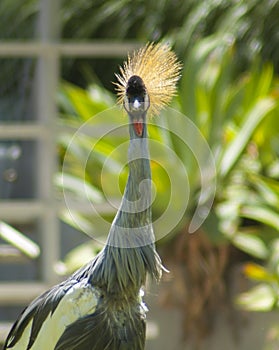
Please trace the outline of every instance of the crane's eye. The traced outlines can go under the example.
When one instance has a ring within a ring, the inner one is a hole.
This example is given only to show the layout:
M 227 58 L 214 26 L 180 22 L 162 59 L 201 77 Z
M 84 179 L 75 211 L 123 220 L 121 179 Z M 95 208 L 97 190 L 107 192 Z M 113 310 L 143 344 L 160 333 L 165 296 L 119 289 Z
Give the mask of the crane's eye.
M 137 113 L 138 112 L 146 112 L 149 107 L 150 102 L 149 101 L 149 97 L 146 91 L 145 85 L 144 84 L 142 80 L 139 76 L 133 75 L 128 81 L 126 90 L 126 94 L 124 98 L 124 106 L 127 111 L 128 112 L 132 113 L 133 112 Z

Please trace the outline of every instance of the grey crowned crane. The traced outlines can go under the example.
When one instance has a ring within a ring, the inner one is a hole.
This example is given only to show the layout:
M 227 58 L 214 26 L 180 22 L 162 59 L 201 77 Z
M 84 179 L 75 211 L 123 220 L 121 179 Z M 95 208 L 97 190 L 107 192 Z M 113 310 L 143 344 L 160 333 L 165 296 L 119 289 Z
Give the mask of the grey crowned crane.
M 146 119 L 147 113 L 155 114 L 170 101 L 176 90 L 176 84 L 180 74 L 181 67 L 175 55 L 167 45 L 151 43 L 130 55 L 117 76 L 118 81 L 116 85 L 120 102 L 124 107 L 129 117 L 130 141 L 128 155 L 129 175 L 121 204 L 110 229 L 106 244 L 97 256 L 89 263 L 80 269 L 65 281 L 53 287 L 38 297 L 26 307 L 12 327 L 3 349 L 27 350 L 142 350 L 145 345 L 145 321 L 146 307 L 142 299 L 141 287 L 145 284 L 147 273 L 155 280 L 159 280 L 163 269 L 160 258 L 155 249 L 151 213 L 151 173 L 148 148 Z

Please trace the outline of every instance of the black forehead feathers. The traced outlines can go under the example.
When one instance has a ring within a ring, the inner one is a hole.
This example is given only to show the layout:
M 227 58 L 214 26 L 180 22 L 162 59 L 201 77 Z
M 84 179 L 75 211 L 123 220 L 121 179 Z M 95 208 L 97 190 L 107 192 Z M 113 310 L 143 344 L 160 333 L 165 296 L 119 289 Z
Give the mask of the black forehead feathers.
M 132 75 L 134 76 L 130 77 L 127 84 L 126 93 L 131 96 L 140 95 L 144 95 L 146 91 L 146 89 L 142 79 L 138 76 L 136 75 Z

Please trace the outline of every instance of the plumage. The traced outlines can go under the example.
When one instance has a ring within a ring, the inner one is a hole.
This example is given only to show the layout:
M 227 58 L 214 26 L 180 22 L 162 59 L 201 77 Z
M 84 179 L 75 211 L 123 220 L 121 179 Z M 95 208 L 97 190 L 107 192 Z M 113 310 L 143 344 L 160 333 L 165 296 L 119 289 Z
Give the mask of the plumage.
M 147 138 L 146 115 L 149 108 L 155 113 L 169 101 L 175 90 L 175 84 L 179 75 L 180 66 L 174 54 L 164 45 L 150 44 L 128 58 L 118 77 L 119 83 L 120 98 L 129 117 L 130 144 L 128 153 L 129 175 L 122 201 L 111 227 L 106 244 L 99 254 L 88 264 L 77 271 L 65 281 L 47 291 L 33 301 L 22 313 L 13 326 L 7 338 L 4 349 L 23 350 L 138 350 L 143 350 L 145 343 L 145 319 L 147 309 L 142 299 L 142 287 L 145 283 L 147 272 L 154 279 L 159 280 L 163 269 L 160 258 L 155 249 L 155 239 L 152 226 L 151 207 L 151 173 Z M 159 72 L 161 79 L 156 78 Z

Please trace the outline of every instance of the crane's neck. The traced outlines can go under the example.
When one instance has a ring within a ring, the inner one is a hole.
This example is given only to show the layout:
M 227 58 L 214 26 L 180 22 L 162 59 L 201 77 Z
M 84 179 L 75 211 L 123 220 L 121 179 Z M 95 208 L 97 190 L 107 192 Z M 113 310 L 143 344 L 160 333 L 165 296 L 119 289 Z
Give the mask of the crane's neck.
M 135 132 L 134 127 L 131 123 L 129 126 L 130 136 L 130 141 L 128 153 L 128 158 L 129 174 L 122 202 L 119 211 L 122 214 L 117 216 L 116 224 L 126 227 L 133 228 L 152 223 L 151 222 L 151 175 L 149 154 L 146 124 L 144 122 L 142 136 L 138 137 Z
M 123 198 L 119 209 L 111 226 L 106 245 L 93 262 L 93 269 L 96 271 L 91 275 L 92 279 L 92 283 L 96 283 L 104 288 L 110 295 L 111 300 L 115 294 L 117 300 L 121 294 L 123 298 L 136 297 L 139 289 L 145 282 L 147 271 L 156 281 L 160 278 L 162 269 L 161 260 L 155 249 L 155 241 L 152 224 L 151 211 L 151 175 L 145 115 L 141 126 L 133 125 L 133 120 L 130 116 L 131 123 L 129 127 L 130 135 L 130 141 L 128 155 L 129 174 Z
M 132 248 L 137 246 L 150 244 L 154 241 L 153 236 L 151 206 L 151 174 L 146 124 L 144 119 L 142 127 L 143 128 L 141 136 L 138 136 L 135 130 L 135 127 L 131 121 L 129 126 L 130 140 L 128 155 L 129 174 L 122 201 L 119 209 L 112 224 L 109 237 L 111 244 L 123 248 Z

